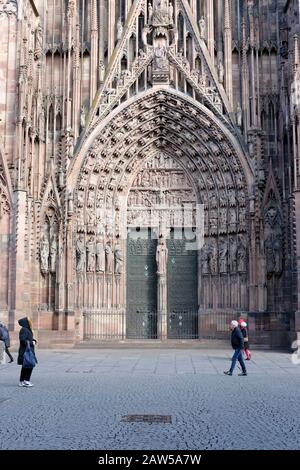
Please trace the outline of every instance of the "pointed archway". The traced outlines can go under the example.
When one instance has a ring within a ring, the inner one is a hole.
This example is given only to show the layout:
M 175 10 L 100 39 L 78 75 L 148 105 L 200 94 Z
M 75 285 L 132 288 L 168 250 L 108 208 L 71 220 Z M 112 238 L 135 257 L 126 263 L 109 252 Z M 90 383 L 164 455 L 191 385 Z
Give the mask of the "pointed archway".
M 171 155 L 185 171 L 195 190 L 197 201 L 204 205 L 205 219 L 205 243 L 200 255 L 198 286 L 201 312 L 248 310 L 249 260 L 249 199 L 252 190 L 253 178 L 252 168 L 232 134 L 205 108 L 188 99 L 179 93 L 159 89 L 144 94 L 119 107 L 110 119 L 105 120 L 86 141 L 69 171 L 68 187 L 74 189 L 74 214 L 71 221 L 76 259 L 72 275 L 76 288 L 75 310 L 86 315 L 109 315 L 111 311 L 126 315 L 126 295 L 125 242 L 127 226 L 124 222 L 124 208 L 134 182 L 150 157 L 162 152 Z M 116 335 L 125 335 L 123 318 L 111 328 Z M 121 263 L 116 259 L 121 256 Z

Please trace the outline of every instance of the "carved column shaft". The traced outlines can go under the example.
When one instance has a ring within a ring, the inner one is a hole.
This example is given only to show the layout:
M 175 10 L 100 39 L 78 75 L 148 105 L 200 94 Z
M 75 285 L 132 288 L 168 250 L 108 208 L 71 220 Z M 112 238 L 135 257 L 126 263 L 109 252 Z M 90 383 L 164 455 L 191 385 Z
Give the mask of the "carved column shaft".
M 158 298 L 157 297 L 158 313 L 158 338 L 162 340 L 167 338 L 167 280 L 165 274 L 160 274 L 162 275 L 158 275 L 158 288 L 157 292 Z
M 206 9 L 207 13 L 207 44 L 208 50 L 210 54 L 213 65 L 214 63 L 214 9 L 213 0 L 207 0 L 207 5 Z
M 231 22 L 230 11 L 229 0 L 225 0 L 224 15 L 224 44 L 225 66 L 225 87 L 229 101 L 232 105 L 233 92 L 232 87 L 232 35 Z
M 98 29 L 97 6 L 96 0 L 92 0 L 91 21 L 91 54 L 90 77 L 90 104 L 92 105 L 93 100 L 95 96 L 97 89 L 97 61 Z
M 115 0 L 110 0 L 108 3 L 108 61 L 110 60 L 115 44 L 115 15 L 116 17 L 115 8 Z

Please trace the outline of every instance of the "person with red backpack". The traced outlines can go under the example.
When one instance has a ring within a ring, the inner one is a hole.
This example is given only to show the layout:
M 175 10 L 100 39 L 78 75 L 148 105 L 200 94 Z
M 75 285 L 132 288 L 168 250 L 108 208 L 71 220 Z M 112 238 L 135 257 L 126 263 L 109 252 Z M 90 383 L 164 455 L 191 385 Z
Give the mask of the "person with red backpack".
M 246 357 L 246 360 L 250 360 L 251 358 L 251 352 L 249 348 L 249 341 L 248 337 L 247 324 L 244 319 L 241 318 L 238 322 L 244 339 L 244 353 Z

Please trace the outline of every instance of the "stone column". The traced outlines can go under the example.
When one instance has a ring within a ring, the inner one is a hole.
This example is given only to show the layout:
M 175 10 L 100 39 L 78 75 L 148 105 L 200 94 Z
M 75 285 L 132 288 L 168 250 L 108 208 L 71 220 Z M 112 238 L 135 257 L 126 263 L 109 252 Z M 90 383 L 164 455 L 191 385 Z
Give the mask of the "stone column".
M 9 324 L 15 329 L 18 325 L 18 320 L 23 317 L 26 310 L 24 303 L 25 287 L 25 243 L 26 221 L 26 191 L 16 190 L 14 193 L 14 211 L 13 230 L 14 236 L 11 269 L 11 309 L 9 317 Z
M 108 61 L 110 61 L 111 56 L 115 46 L 115 0 L 110 0 L 108 3 Z
M 167 278 L 166 274 L 159 274 L 158 277 L 157 303 L 158 317 L 157 319 L 158 323 L 158 338 L 162 340 L 167 339 Z
M 207 0 L 207 4 L 206 8 L 207 14 L 207 44 L 208 50 L 210 54 L 212 63 L 214 64 L 214 9 L 213 0 Z
M 228 98 L 230 103 L 232 104 L 232 99 L 233 95 L 232 88 L 232 37 L 231 22 L 230 11 L 229 0 L 225 0 L 224 13 L 224 41 L 225 63 L 225 87 Z
M 93 100 L 95 96 L 97 89 L 97 61 L 98 29 L 97 6 L 96 0 L 92 0 L 91 23 L 91 54 L 90 77 L 90 104 L 92 105 Z
M 296 236 L 296 249 L 297 269 L 297 310 L 295 314 L 295 328 L 298 333 L 298 339 L 300 339 L 300 190 L 294 190 L 295 206 L 295 220 L 296 226 L 295 230 Z

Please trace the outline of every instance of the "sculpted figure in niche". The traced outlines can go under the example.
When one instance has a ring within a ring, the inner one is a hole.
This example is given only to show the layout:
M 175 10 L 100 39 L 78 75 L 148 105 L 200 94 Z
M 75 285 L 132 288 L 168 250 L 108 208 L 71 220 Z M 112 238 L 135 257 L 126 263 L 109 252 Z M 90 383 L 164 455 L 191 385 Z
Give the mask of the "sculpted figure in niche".
M 222 61 L 220 60 L 218 65 L 218 69 L 219 81 L 222 85 L 224 81 L 224 67 Z
M 90 237 L 87 243 L 86 249 L 87 255 L 87 271 L 89 272 L 93 272 L 95 269 L 95 250 L 94 241 L 93 237 Z
M 166 48 L 160 43 L 159 43 L 155 50 L 154 55 L 154 69 L 157 70 L 165 70 L 167 67 L 168 69 L 168 60 L 166 56 Z
M 236 114 L 237 126 L 241 128 L 242 126 L 242 110 L 239 102 L 237 105 Z
M 121 247 L 118 243 L 115 247 L 115 254 L 114 252 L 115 260 L 115 274 L 121 274 L 123 269 L 123 256 L 122 252 Z
M 211 248 L 209 243 L 205 244 L 202 250 L 202 273 L 205 274 L 209 274 L 210 272 L 210 265 L 209 267 L 210 262 L 210 258 Z
M 237 252 L 238 268 L 238 272 L 246 272 L 247 268 L 247 251 L 246 247 L 242 238 L 239 238 L 239 242 Z
M 205 39 L 206 35 L 206 25 L 204 17 L 202 16 L 199 22 L 200 36 L 203 39 Z
M 99 272 L 105 272 L 105 252 L 103 240 L 99 239 L 98 238 L 96 245 L 96 271 Z
M 78 273 L 84 272 L 85 268 L 85 264 L 86 252 L 85 247 L 84 236 L 80 235 L 77 240 L 76 245 L 76 269 Z
M 109 241 L 106 245 L 105 249 L 106 263 L 106 273 L 110 274 L 113 272 L 113 268 L 114 256 L 110 242 Z
M 50 269 L 51 273 L 55 273 L 56 271 L 57 252 L 58 251 L 57 240 L 56 236 L 54 235 L 53 235 L 51 240 L 50 247 Z
M 214 240 L 212 244 L 212 247 L 210 259 L 210 268 L 211 274 L 217 274 L 218 270 L 218 248 L 216 240 Z
M 45 273 L 47 273 L 49 270 L 49 243 L 48 238 L 44 233 L 41 238 L 40 245 L 40 251 L 41 267 L 41 271 Z
M 164 238 L 160 238 L 159 241 L 157 248 L 156 255 L 157 270 L 157 274 L 162 275 L 166 274 L 167 268 L 168 254 L 168 250 L 166 244 L 166 242 Z
M 39 24 L 35 32 L 35 45 L 34 56 L 36 60 L 39 60 L 41 57 L 43 49 L 43 30 L 40 23 Z
M 237 249 L 238 247 L 237 242 L 235 238 L 231 238 L 230 240 L 229 247 L 229 268 L 230 272 L 234 272 L 233 273 L 237 271 Z
M 165 26 L 170 24 L 170 20 L 169 7 L 168 0 L 154 0 L 153 4 L 153 8 L 152 21 L 153 26 Z
M 227 273 L 227 263 L 228 247 L 227 240 L 223 240 L 220 245 L 219 256 L 220 273 Z
M 121 18 L 120 17 L 117 23 L 117 40 L 119 41 L 122 37 L 123 31 L 123 27 Z

